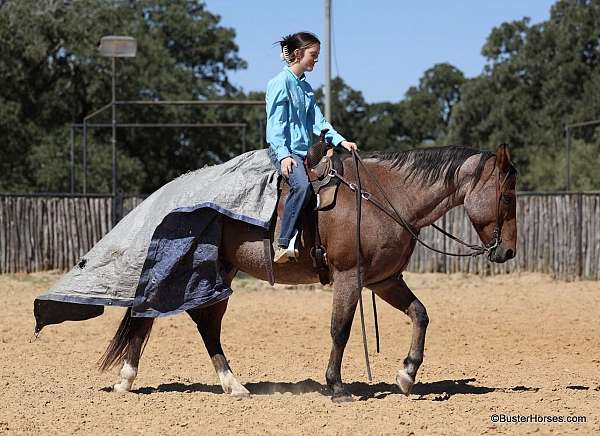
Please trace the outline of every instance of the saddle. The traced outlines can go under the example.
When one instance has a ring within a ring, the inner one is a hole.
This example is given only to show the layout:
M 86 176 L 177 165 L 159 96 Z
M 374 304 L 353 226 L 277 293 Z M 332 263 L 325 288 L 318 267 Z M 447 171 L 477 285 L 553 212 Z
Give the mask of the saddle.
M 324 285 L 332 283 L 325 249 L 321 243 L 318 226 L 318 210 L 331 210 L 335 205 L 336 194 L 341 180 L 335 174 L 343 175 L 343 160 L 349 156 L 344 150 L 335 149 L 325 141 L 325 135 L 329 129 L 325 129 L 320 132 L 319 140 L 309 148 L 304 163 L 309 180 L 316 199 L 311 201 L 309 205 L 303 213 L 301 218 L 303 238 L 305 243 L 310 243 L 310 255 L 313 266 L 319 276 L 320 282 Z M 270 234 L 264 238 L 265 255 L 267 262 L 267 275 L 270 283 L 274 284 L 274 275 L 272 261 L 272 247 L 270 238 L 273 236 L 276 216 L 282 214 L 284 210 L 278 210 L 275 215 Z M 279 192 L 284 191 L 285 180 L 281 179 L 279 185 Z
M 314 193 L 315 193 L 317 200 L 316 210 L 326 210 L 334 207 L 337 190 L 341 180 L 333 175 L 336 173 L 343 176 L 343 166 L 342 162 L 345 157 L 343 152 L 333 148 L 325 141 L 325 135 L 329 129 L 323 129 L 320 134 L 319 141 L 311 146 L 304 161 L 305 168 Z
M 335 176 L 336 174 L 343 175 L 343 159 L 349 155 L 344 156 L 345 152 L 334 148 L 327 144 L 325 136 L 329 129 L 324 129 L 320 132 L 319 141 L 311 146 L 304 161 L 309 181 L 316 196 L 316 205 L 314 215 L 314 245 L 310 252 L 314 267 L 319 275 L 320 281 L 323 285 L 331 283 L 331 277 L 328 265 L 325 247 L 321 244 L 318 223 L 318 211 L 332 209 L 335 205 L 335 201 L 337 192 L 340 182 L 340 178 Z

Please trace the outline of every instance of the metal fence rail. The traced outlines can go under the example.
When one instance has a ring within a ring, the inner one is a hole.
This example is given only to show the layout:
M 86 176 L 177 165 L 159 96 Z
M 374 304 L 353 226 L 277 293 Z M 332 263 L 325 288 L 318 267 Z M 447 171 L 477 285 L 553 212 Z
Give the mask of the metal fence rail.
M 517 210 L 518 226 L 518 245 L 516 258 L 504 264 L 493 264 L 483 257 L 473 258 L 457 258 L 440 255 L 417 245 L 407 270 L 417 272 L 465 272 L 485 275 L 524 271 L 548 273 L 557 278 L 567 280 L 579 279 L 600 280 L 600 193 L 522 194 L 518 198 Z M 68 270 L 104 235 L 110 230 L 113 203 L 111 195 L 89 195 L 85 196 L 68 194 L 12 195 L 0 194 L 0 273 L 31 272 L 53 269 Z M 477 242 L 478 238 L 463 209 L 459 207 L 450 212 L 436 223 L 467 241 Z M 427 227 L 420 232 L 424 240 L 439 248 L 461 250 L 434 230 Z M 126 214 L 144 200 L 141 196 L 118 196 L 117 206 Z

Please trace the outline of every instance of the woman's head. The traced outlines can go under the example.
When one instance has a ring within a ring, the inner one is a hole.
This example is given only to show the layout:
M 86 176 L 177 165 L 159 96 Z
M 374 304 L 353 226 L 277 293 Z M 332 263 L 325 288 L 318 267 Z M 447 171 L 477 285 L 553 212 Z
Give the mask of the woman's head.
M 299 32 L 283 37 L 279 42 L 282 52 L 282 57 L 289 66 L 296 64 L 304 71 L 312 71 L 316 62 L 318 62 L 318 58 L 320 50 L 320 41 L 315 35 L 309 32 Z

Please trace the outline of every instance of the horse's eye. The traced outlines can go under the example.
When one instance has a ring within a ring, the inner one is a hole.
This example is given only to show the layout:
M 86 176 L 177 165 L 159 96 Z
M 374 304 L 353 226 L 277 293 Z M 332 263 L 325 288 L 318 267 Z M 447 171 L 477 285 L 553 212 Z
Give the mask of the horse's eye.
M 508 206 L 509 205 L 510 205 L 512 201 L 512 197 L 508 195 L 504 194 L 502 194 L 501 199 L 504 204 Z

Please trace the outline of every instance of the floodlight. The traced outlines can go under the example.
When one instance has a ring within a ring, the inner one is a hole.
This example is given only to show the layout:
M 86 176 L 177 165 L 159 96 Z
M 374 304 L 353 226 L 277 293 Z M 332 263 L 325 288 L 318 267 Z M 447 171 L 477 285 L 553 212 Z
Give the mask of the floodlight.
M 109 57 L 135 57 L 137 49 L 137 42 L 135 38 L 127 36 L 106 36 L 101 38 L 99 47 L 98 48 L 102 56 Z

